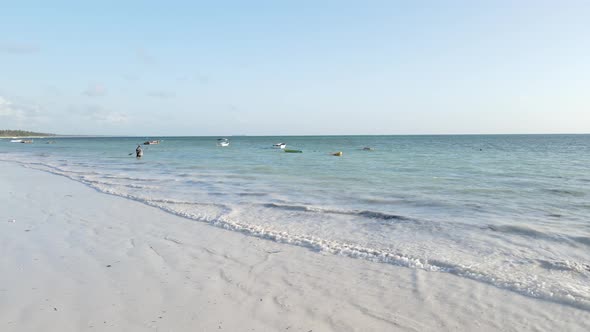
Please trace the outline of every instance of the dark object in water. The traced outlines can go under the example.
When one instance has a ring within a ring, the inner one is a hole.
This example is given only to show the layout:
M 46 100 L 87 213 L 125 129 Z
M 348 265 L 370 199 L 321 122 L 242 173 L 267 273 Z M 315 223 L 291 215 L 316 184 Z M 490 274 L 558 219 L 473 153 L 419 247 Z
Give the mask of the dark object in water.
M 365 147 L 361 150 L 368 151 L 373 151 L 374 149 L 370 147 Z
M 160 144 L 160 140 L 153 140 L 151 141 L 147 141 L 142 144 L 146 145 L 153 145 Z

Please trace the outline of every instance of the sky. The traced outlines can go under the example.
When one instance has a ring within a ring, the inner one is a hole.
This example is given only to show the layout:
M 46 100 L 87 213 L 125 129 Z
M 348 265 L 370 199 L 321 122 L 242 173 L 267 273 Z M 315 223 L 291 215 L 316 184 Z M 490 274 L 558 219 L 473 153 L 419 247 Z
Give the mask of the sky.
M 105 1 L 0 1 L 0 129 L 19 129 L 64 134 L 157 136 L 162 135 L 293 135 L 590 133 L 590 1 L 319 1 Z

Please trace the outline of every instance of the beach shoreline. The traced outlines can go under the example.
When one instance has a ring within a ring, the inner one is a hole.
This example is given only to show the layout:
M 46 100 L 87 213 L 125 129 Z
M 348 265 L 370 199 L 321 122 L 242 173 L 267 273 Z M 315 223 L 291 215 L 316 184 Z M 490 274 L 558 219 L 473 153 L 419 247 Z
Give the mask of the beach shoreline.
M 249 236 L 180 217 L 132 200 L 101 193 L 73 180 L 7 162 L 0 162 L 0 201 L 3 207 L 0 212 L 0 245 L 3 253 L 0 262 L 0 327 L 2 331 L 202 331 L 353 331 L 536 330 L 558 330 L 581 331 L 590 329 L 590 313 L 568 306 L 527 297 L 479 282 L 444 273 L 430 272 L 338 256 Z

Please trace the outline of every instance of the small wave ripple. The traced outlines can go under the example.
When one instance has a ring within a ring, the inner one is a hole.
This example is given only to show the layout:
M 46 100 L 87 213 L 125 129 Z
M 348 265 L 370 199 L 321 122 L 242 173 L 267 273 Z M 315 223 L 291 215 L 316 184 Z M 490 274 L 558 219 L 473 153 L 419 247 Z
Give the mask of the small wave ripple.
M 294 211 L 310 212 L 332 214 L 351 215 L 356 216 L 360 216 L 368 218 L 384 220 L 413 221 L 417 221 L 417 219 L 412 218 L 404 216 L 394 214 L 390 214 L 377 211 L 363 210 L 341 210 L 299 205 L 291 205 L 272 203 L 263 204 L 264 207 L 271 208 Z

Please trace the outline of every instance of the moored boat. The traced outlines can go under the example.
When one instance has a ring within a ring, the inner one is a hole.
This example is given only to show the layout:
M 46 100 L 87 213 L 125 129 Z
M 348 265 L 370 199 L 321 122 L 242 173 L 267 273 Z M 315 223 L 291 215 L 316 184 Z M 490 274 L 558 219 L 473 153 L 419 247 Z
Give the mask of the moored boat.
M 226 138 L 219 138 L 217 141 L 217 145 L 222 147 L 226 147 L 229 146 L 230 143 L 228 139 Z
M 285 149 L 286 145 L 286 143 L 277 143 L 273 145 L 274 148 Z

